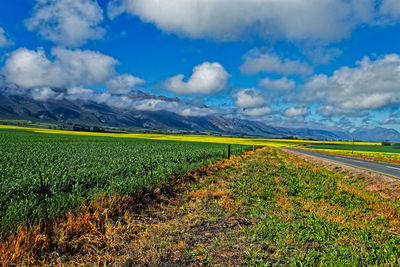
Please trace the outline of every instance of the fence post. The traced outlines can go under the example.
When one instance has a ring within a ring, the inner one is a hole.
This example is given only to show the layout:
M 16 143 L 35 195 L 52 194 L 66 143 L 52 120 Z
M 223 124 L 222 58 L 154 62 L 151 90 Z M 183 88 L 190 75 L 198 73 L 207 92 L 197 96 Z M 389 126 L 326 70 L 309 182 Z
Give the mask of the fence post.
M 46 227 L 48 236 L 50 233 L 50 228 L 48 214 L 46 202 L 45 196 L 45 192 L 43 182 L 42 172 L 40 171 L 39 170 L 40 181 L 41 185 L 42 199 L 44 207 L 45 215 Z
M 231 146 L 229 143 L 228 148 L 228 161 L 230 159 L 231 153 Z

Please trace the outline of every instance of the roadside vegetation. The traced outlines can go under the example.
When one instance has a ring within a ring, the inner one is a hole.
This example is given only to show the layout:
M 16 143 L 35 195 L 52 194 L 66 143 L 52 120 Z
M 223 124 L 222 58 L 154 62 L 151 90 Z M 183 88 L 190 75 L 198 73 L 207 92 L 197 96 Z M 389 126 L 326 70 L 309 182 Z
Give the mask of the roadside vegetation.
M 188 246 L 180 253 L 180 259 L 202 259 L 204 263 L 217 264 L 223 263 L 256 266 L 284 265 L 303 266 L 352 266 L 381 265 L 394 266 L 400 264 L 400 237 L 399 233 L 400 219 L 400 201 L 391 199 L 384 199 L 379 195 L 366 190 L 366 183 L 363 177 L 348 177 L 343 174 L 325 170 L 278 149 L 266 148 L 246 158 L 239 160 L 228 169 L 205 178 L 199 183 L 194 183 L 182 208 L 189 216 L 195 206 L 200 206 L 203 219 L 211 226 L 234 220 L 241 220 L 240 226 L 233 229 L 228 227 L 224 234 L 211 233 L 210 237 L 200 244 Z M 190 232 L 184 240 L 184 244 L 190 244 L 191 237 Z M 216 248 L 215 244 L 223 247 L 222 251 Z M 202 230 L 206 233 L 213 228 Z M 231 262 L 227 254 L 233 257 Z
M 399 265 L 400 247 L 400 238 L 398 228 L 400 224 L 399 210 L 400 206 L 398 201 L 384 200 L 379 195 L 371 193 L 364 189 L 366 185 L 361 177 L 346 177 L 341 174 L 333 173 L 315 166 L 279 150 L 268 150 L 261 159 L 265 161 L 262 166 L 269 166 L 260 172 L 256 167 L 262 164 L 250 164 L 247 172 L 255 175 L 244 176 L 236 182 L 235 188 L 246 204 L 247 216 L 257 219 L 257 223 L 244 231 L 255 242 L 263 247 L 258 251 L 248 251 L 246 259 L 248 264 L 291 264 L 301 266 L 308 265 L 349 266 L 372 265 Z

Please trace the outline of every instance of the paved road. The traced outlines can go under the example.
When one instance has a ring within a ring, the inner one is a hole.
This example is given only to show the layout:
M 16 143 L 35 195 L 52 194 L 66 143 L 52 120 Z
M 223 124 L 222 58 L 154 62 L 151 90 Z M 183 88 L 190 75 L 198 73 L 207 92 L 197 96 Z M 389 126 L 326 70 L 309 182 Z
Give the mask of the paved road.
M 396 165 L 365 160 L 334 155 L 316 152 L 290 148 L 286 148 L 286 149 L 301 153 L 318 157 L 342 163 L 343 164 L 378 173 L 383 174 L 395 178 L 400 179 L 400 166 Z

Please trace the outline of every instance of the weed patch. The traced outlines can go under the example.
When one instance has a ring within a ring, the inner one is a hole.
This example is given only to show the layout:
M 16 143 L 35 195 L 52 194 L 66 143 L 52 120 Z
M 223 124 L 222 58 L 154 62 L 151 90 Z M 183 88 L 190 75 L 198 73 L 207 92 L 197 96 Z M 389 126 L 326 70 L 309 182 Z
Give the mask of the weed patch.
M 269 149 L 254 164 L 259 166 L 257 174 L 251 177 L 243 176 L 236 182 L 236 193 L 244 199 L 248 217 L 253 218 L 256 223 L 243 231 L 251 241 L 261 246 L 261 250 L 245 252 L 244 263 L 262 266 L 272 264 L 306 266 L 319 266 L 323 265 L 340 266 L 371 265 L 398 265 L 400 255 L 399 246 L 400 239 L 397 233 L 393 232 L 399 219 L 397 202 L 388 201 L 368 191 L 357 181 L 361 179 L 349 179 L 343 175 L 325 170 L 279 150 Z M 248 167 L 252 169 L 251 162 Z

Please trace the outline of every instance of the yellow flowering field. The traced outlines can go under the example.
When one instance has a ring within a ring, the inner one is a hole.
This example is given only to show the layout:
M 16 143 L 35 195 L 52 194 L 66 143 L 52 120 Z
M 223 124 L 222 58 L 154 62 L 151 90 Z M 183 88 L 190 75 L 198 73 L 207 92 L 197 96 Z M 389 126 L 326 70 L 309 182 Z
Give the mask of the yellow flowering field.
M 355 151 L 353 152 L 349 150 L 345 150 L 325 149 L 305 149 L 311 151 L 324 153 L 340 155 L 344 156 L 361 158 L 372 159 L 376 158 L 377 159 L 381 158 L 384 159 L 389 159 L 400 160 L 400 153 L 379 152 L 367 151 Z
M 282 139 L 269 139 L 247 138 L 224 137 L 205 135 L 178 135 L 156 134 L 141 134 L 131 133 L 127 134 L 113 133 L 85 132 L 73 131 L 58 130 L 38 128 L 33 128 L 16 126 L 0 125 L 0 129 L 19 130 L 31 131 L 33 132 L 42 133 L 74 135 L 101 136 L 106 137 L 129 138 L 134 138 L 149 139 L 162 140 L 185 141 L 197 142 L 218 143 L 262 146 L 283 147 L 291 147 L 309 144 L 314 144 L 321 143 L 321 141 L 302 140 Z M 354 144 L 361 145 L 380 145 L 380 143 L 368 142 L 355 142 Z M 325 144 L 352 144 L 351 142 L 324 141 Z

